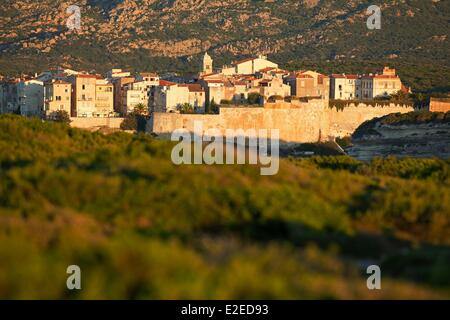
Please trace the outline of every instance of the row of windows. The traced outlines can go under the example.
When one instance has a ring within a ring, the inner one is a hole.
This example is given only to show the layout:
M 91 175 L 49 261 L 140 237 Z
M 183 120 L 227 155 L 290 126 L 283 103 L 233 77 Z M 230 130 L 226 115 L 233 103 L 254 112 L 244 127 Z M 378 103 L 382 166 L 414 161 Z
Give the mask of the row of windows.
M 100 91 L 110 92 L 114 91 L 112 89 L 112 87 L 106 87 L 106 90 L 101 90 L 103 89 L 102 87 L 98 87 L 99 92 Z M 86 90 L 86 85 L 82 85 L 82 90 Z M 67 88 L 66 91 L 67 93 Z

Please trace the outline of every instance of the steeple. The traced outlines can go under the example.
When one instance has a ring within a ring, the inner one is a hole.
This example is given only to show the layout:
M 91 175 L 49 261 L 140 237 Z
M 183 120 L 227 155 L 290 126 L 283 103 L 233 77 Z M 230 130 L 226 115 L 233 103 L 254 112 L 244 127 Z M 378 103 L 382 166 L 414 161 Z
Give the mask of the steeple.
M 204 74 L 208 74 L 213 72 L 213 61 L 211 57 L 209 56 L 207 52 L 205 52 L 205 54 L 203 58 L 202 67 L 202 73 Z

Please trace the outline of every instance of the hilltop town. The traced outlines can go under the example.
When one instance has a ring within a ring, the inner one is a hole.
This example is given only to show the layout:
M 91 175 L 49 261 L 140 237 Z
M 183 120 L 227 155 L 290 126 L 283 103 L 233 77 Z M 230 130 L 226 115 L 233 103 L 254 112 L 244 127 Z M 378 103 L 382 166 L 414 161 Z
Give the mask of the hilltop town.
M 402 82 L 395 69 L 385 67 L 380 73 L 359 75 L 351 74 L 336 74 L 326 75 L 310 70 L 305 70 L 290 72 L 279 68 L 278 64 L 268 60 L 264 55 L 233 62 L 220 68 L 215 68 L 211 57 L 205 52 L 199 73 L 189 79 L 182 79 L 169 75 L 162 76 L 149 72 L 140 72 L 136 74 L 119 69 L 113 69 L 104 76 L 81 71 L 59 68 L 31 76 L 2 79 L 0 87 L 0 112 L 5 113 L 14 113 L 26 116 L 33 116 L 51 118 L 58 112 L 65 112 L 73 118 L 123 117 L 137 110 L 142 113 L 149 114 L 156 112 L 183 113 L 218 113 L 218 106 L 237 105 L 263 106 L 265 103 L 279 100 L 291 101 L 296 99 L 349 100 L 359 100 L 364 101 L 386 99 L 400 93 L 408 94 L 410 90 Z

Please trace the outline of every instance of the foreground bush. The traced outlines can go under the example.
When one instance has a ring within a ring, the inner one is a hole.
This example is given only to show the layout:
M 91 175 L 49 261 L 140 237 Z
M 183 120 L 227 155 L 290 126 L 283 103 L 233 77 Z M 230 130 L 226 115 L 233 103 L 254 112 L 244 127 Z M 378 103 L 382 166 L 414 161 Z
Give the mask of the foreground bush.
M 450 197 L 448 180 L 449 162 L 437 160 L 379 160 L 367 165 L 345 157 L 314 158 L 300 161 L 282 160 L 279 175 L 272 177 L 260 177 L 258 168 L 250 166 L 174 166 L 170 160 L 172 143 L 154 140 L 148 136 L 119 133 L 105 135 L 13 116 L 0 116 L 0 289 L 0 298 L 136 298 L 140 299 L 211 298 L 235 299 L 280 298 L 431 298 L 450 297 L 448 261 L 450 254 Z M 381 265 L 383 272 L 383 291 L 375 292 L 367 291 L 364 265 L 360 261 L 370 261 Z M 65 288 L 67 265 L 78 264 L 83 272 L 83 291 L 70 294 Z

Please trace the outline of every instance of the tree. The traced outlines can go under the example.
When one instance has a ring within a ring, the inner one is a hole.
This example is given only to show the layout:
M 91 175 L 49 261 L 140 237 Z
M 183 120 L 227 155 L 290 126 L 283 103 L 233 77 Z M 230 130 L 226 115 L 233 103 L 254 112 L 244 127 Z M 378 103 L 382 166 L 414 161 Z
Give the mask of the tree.
M 133 112 L 132 112 L 128 114 L 122 122 L 120 126 L 121 129 L 124 130 L 137 130 L 137 115 Z
M 185 114 L 193 114 L 194 112 L 194 108 L 191 104 L 187 103 L 182 104 L 179 108 L 180 112 L 180 113 Z
M 260 104 L 262 99 L 262 96 L 258 93 L 250 93 L 248 94 L 247 103 L 251 105 L 257 104 Z
M 209 102 L 211 103 L 207 103 L 205 107 L 206 109 L 206 113 L 213 114 L 218 114 L 219 112 L 219 105 L 215 102 L 214 98 Z
M 148 113 L 148 108 L 145 104 L 141 103 L 139 103 L 135 105 L 134 109 L 134 113 L 140 115 L 147 115 Z
M 70 117 L 67 111 L 63 110 L 53 111 L 49 116 L 49 120 L 50 119 L 53 121 L 68 124 L 71 122 Z
M 283 100 L 283 97 L 279 95 L 272 95 L 274 96 L 270 96 L 268 100 L 270 102 L 275 102 L 281 100 Z

